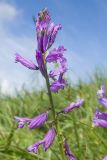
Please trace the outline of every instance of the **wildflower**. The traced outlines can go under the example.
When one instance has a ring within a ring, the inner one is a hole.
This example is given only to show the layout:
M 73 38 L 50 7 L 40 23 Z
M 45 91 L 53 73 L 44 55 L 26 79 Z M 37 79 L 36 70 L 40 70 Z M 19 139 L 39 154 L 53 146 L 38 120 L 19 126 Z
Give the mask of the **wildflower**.
M 45 68 L 44 61 L 42 53 L 38 50 L 36 52 L 36 59 L 40 70 L 43 76 L 45 77 Z
M 107 128 L 107 113 L 105 113 L 101 111 L 97 108 L 96 109 L 94 115 L 93 122 L 93 126 L 98 126 L 102 127 Z M 105 88 L 103 84 L 100 88 L 101 89 L 97 91 L 97 95 L 101 98 L 98 98 L 99 103 L 105 107 L 107 107 L 107 98 L 105 98 Z
M 38 151 L 39 145 L 41 145 L 42 144 L 45 151 L 49 150 L 48 149 L 48 147 L 49 149 L 52 144 L 54 140 L 56 135 L 56 131 L 55 128 L 51 128 L 47 133 L 44 138 L 44 139 L 33 144 L 27 148 L 28 152 L 32 152 L 36 154 Z
M 65 140 L 64 143 L 65 155 L 67 156 L 67 160 L 77 160 L 73 153 L 71 153 L 69 146 L 67 142 L 67 140 Z
M 102 106 L 107 107 L 107 98 L 101 97 L 103 98 L 98 98 L 98 101 Z
M 60 24 L 56 25 L 52 22 L 51 23 L 51 18 L 47 9 L 46 8 L 44 9 L 40 12 L 39 12 L 38 16 L 36 20 L 36 28 L 37 36 L 38 46 L 38 50 L 42 52 L 43 53 L 45 53 L 47 50 L 48 49 L 51 47 L 55 40 L 56 36 L 58 32 L 61 28 L 61 25 Z
M 97 119 L 95 116 L 93 120 L 93 124 L 94 128 L 96 126 L 107 128 L 107 121 L 106 121 L 102 119 Z
M 97 91 L 97 95 L 101 97 L 105 97 L 105 89 L 104 85 L 101 85 L 100 90 Z
M 95 116 L 99 119 L 107 120 L 107 113 L 101 112 L 97 107 L 95 111 Z
M 48 55 L 46 55 L 48 49 L 51 47 L 55 40 L 56 36 L 58 32 L 61 28 L 61 26 L 60 24 L 56 25 L 52 22 L 51 23 L 51 18 L 47 9 L 46 8 L 39 12 L 36 21 L 37 42 L 37 47 L 36 51 L 35 56 L 38 66 L 31 61 L 28 60 L 22 57 L 21 55 L 17 54 L 16 55 L 16 62 L 19 62 L 26 67 L 32 70 L 40 70 L 41 74 L 43 75 L 45 79 L 47 78 L 47 74 L 49 75 L 49 79 L 50 78 L 53 80 L 50 86 L 50 88 L 52 92 L 58 92 L 58 90 L 63 89 L 65 88 L 66 82 L 64 79 L 64 74 L 67 70 L 67 61 L 65 57 L 64 58 L 64 54 L 66 50 L 64 47 L 65 46 L 59 46 L 58 48 L 54 48 L 54 49 L 50 51 Z M 58 66 L 57 70 L 52 71 L 48 74 L 47 71 L 46 63 L 50 63 L 51 62 L 55 62 L 57 63 L 59 67 Z
M 51 78 L 54 80 L 56 80 L 56 77 L 61 76 L 59 77 L 63 76 L 64 76 L 64 75 L 67 70 L 67 66 L 66 62 L 67 64 L 66 58 L 61 58 L 61 60 L 59 62 L 59 67 L 56 69 L 52 71 L 53 70 L 50 71 L 49 76 Z M 58 79 L 58 78 L 57 77 L 57 79 Z
M 101 85 L 100 90 L 97 91 L 97 95 L 101 98 L 98 98 L 98 101 L 102 106 L 107 107 L 107 98 L 105 96 L 105 89 L 104 85 Z
M 46 113 L 43 113 L 31 119 L 18 117 L 15 117 L 15 120 L 19 122 L 18 124 L 18 128 L 23 128 L 25 124 L 29 124 L 28 125 L 30 129 L 36 128 L 41 126 L 47 121 L 48 117 L 48 112 L 44 112 Z
M 49 53 L 46 58 L 46 61 L 50 63 L 51 62 L 56 62 L 62 58 L 64 53 L 66 50 L 63 46 L 59 46 L 57 49 L 55 48 L 51 51 Z
M 56 80 L 51 84 L 50 88 L 52 92 L 58 92 L 58 90 L 63 89 L 64 89 L 65 85 L 67 85 L 67 83 L 63 78 L 63 74 L 60 73 L 58 80 Z
M 15 117 L 15 120 L 18 121 L 18 128 L 23 128 L 26 123 L 29 124 L 31 121 L 31 119 L 19 117 Z
M 72 111 L 73 109 L 78 108 L 82 105 L 83 105 L 84 101 L 83 99 L 78 100 L 80 101 L 74 102 L 73 102 L 68 106 L 63 109 L 62 112 L 67 113 Z
M 32 70 L 38 70 L 39 69 L 33 62 L 26 59 L 21 56 L 22 55 L 16 54 L 16 59 L 15 60 L 16 64 L 18 61 L 20 63 L 26 67 Z

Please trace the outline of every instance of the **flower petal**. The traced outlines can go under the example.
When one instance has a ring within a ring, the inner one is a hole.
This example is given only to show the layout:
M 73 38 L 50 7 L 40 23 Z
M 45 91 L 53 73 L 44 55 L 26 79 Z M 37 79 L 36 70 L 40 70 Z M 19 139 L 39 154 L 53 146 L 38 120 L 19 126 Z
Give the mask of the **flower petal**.
M 32 70 L 38 70 L 39 69 L 33 62 L 22 57 L 21 55 L 17 54 L 16 53 L 16 57 L 15 62 L 17 63 L 18 62 L 22 64 L 24 66 Z
M 61 24 L 57 24 L 59 25 L 54 25 L 54 27 L 52 31 L 52 33 L 49 40 L 49 49 L 51 47 L 55 40 L 57 34 L 59 30 L 61 30 L 62 27 Z
M 94 117 L 93 122 L 93 126 L 96 127 L 97 126 L 107 128 L 107 121 L 106 121 L 102 119 L 98 119 Z
M 66 50 L 63 46 L 59 46 L 57 49 L 55 48 L 51 51 L 49 53 L 47 57 L 46 56 L 46 61 L 50 63 L 51 62 L 55 62 L 63 57 L 63 55 Z
M 32 152 L 36 154 L 38 153 L 39 144 L 40 145 L 44 143 L 43 139 L 42 141 L 39 141 L 33 144 L 27 148 L 28 153 L 29 152 Z
M 67 113 L 72 111 L 73 109 L 78 108 L 82 105 L 83 105 L 84 101 L 83 99 L 78 100 L 80 101 L 74 102 L 73 102 L 68 106 L 63 109 L 62 112 Z
M 14 117 L 17 122 L 18 120 L 18 128 L 23 128 L 25 124 L 29 124 L 31 121 L 32 120 L 28 118 L 16 117 L 18 116 Z
M 52 144 L 56 136 L 56 132 L 55 128 L 51 128 L 47 133 L 44 138 L 44 142 L 43 147 L 44 145 L 44 150 L 47 151 L 47 150 Z
M 97 95 L 101 97 L 105 97 L 105 89 L 104 85 L 101 85 L 100 90 L 97 91 Z
M 48 112 L 41 114 L 37 116 L 32 119 L 29 125 L 29 128 L 32 129 L 42 126 L 47 120 L 48 118 Z
M 73 153 L 71 153 L 69 146 L 67 142 L 67 140 L 65 140 L 64 143 L 65 155 L 67 156 L 68 160 L 77 160 Z
M 41 52 L 37 50 L 36 53 L 36 59 L 40 70 L 43 76 L 45 77 L 45 69 L 44 62 L 45 64 L 42 53 Z
M 107 108 L 107 98 L 98 98 L 98 102 L 103 106 Z
M 107 113 L 101 112 L 97 107 L 95 111 L 95 115 L 98 119 L 102 119 L 107 121 Z

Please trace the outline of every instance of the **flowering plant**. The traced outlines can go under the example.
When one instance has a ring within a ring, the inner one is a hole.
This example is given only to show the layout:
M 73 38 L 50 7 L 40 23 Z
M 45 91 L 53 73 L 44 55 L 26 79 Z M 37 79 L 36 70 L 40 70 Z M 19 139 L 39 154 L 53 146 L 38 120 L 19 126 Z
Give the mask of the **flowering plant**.
M 43 139 L 38 141 L 27 148 L 28 152 L 32 152 L 36 154 L 38 153 L 39 145 L 43 145 L 44 150 L 46 151 L 49 149 L 53 142 L 56 136 L 58 136 L 59 147 L 62 160 L 68 159 L 69 160 L 76 160 L 76 158 L 71 152 L 67 143 L 67 141 L 65 137 L 61 131 L 59 125 L 58 115 L 61 113 L 65 114 L 70 112 L 76 108 L 78 108 L 83 104 L 84 100 L 82 99 L 76 102 L 73 102 L 69 105 L 57 113 L 56 112 L 52 96 L 52 92 L 57 93 L 58 93 L 59 90 L 63 90 L 67 84 L 67 82 L 64 77 L 66 72 L 68 69 L 67 64 L 67 60 L 65 57 L 65 53 L 66 49 L 61 44 L 59 47 L 52 49 L 51 48 L 54 43 L 56 36 L 58 32 L 62 27 L 60 23 L 56 25 L 52 22 L 51 23 L 51 18 L 47 9 L 43 9 L 38 15 L 36 21 L 37 44 L 37 48 L 36 51 L 35 56 L 37 63 L 38 64 L 35 64 L 31 61 L 24 58 L 19 54 L 17 52 L 16 56 L 16 60 L 17 64 L 18 62 L 22 64 L 24 66 L 32 70 L 39 70 L 43 76 L 45 78 L 47 87 L 50 104 L 51 109 L 33 118 L 19 117 L 15 117 L 15 120 L 18 121 L 18 126 L 19 128 L 23 128 L 26 123 L 30 129 L 35 129 L 33 128 L 41 127 L 48 119 L 48 115 L 51 111 L 53 116 L 52 121 L 52 125 L 51 127 L 46 134 Z M 56 63 L 58 67 L 55 69 L 51 70 L 48 72 L 47 68 L 49 63 Z

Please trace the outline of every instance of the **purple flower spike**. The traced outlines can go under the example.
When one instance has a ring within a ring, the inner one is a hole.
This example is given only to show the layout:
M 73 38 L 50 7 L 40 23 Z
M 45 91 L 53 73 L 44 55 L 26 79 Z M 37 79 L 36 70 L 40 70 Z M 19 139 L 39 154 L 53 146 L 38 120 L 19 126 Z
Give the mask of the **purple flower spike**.
M 97 126 L 107 128 L 107 121 L 106 121 L 102 119 L 98 119 L 95 117 L 94 116 L 93 122 L 93 126 L 96 127 Z
M 107 98 L 98 98 L 98 102 L 103 106 L 107 108 Z
M 43 140 L 39 141 L 32 145 L 27 148 L 28 152 L 32 152 L 36 154 L 38 151 L 39 144 L 40 146 L 42 144 L 44 148 L 45 151 L 49 150 L 48 149 L 48 147 L 49 149 L 52 144 L 56 136 L 56 132 L 55 128 L 51 128 L 47 133 L 44 138 Z
M 107 156 L 105 157 L 104 158 L 103 160 L 107 160 Z
M 101 85 L 100 90 L 97 91 L 97 95 L 101 97 L 105 97 L 105 89 L 104 85 Z
M 17 63 L 18 62 L 25 66 L 26 67 L 32 70 L 38 70 L 39 69 L 33 62 L 22 57 L 21 55 L 17 54 L 16 53 L 16 57 L 15 62 Z
M 73 109 L 78 108 L 82 105 L 83 105 L 84 101 L 82 98 L 81 100 L 80 100 L 77 102 L 73 102 L 68 106 L 63 109 L 62 112 L 67 113 L 72 111 Z
M 95 111 L 95 115 L 98 119 L 102 119 L 107 121 L 107 113 L 101 112 L 97 107 Z
M 51 20 L 51 18 L 47 9 L 46 8 L 44 9 L 40 12 L 39 12 L 38 16 L 36 20 L 36 26 L 37 36 L 38 46 L 38 50 L 42 52 L 43 53 L 44 53 L 51 47 L 55 40 L 56 36 L 58 32 L 61 28 L 61 27 L 60 23 L 59 25 L 55 25 L 55 24 L 50 22 Z
M 64 143 L 65 155 L 66 155 L 68 160 L 77 160 L 75 156 L 73 156 L 75 155 L 71 153 L 69 146 L 67 142 L 67 140 L 65 140 Z
M 41 114 L 33 118 L 29 124 L 29 128 L 31 129 L 36 128 L 41 126 L 47 121 L 48 117 L 48 112 Z
M 18 117 L 15 117 L 15 120 L 18 121 L 18 128 L 23 128 L 25 124 L 29 124 L 31 121 L 31 119 Z

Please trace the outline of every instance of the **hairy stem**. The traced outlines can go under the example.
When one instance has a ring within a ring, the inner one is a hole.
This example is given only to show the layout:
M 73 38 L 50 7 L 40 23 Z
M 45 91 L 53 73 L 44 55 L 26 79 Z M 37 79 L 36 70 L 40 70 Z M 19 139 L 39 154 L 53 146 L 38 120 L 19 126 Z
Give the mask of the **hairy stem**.
M 49 78 L 47 72 L 46 65 L 45 67 L 45 71 L 46 73 L 45 74 L 46 78 L 45 76 L 47 88 L 48 90 L 48 94 L 50 103 L 53 116 L 53 119 L 55 123 L 55 127 L 57 132 L 58 137 L 58 141 L 61 155 L 62 159 L 63 160 L 65 160 L 65 157 L 63 143 L 63 137 L 61 132 L 60 129 L 57 117 L 55 110 L 54 104 L 53 101 L 52 94 L 50 89 L 50 85 Z

